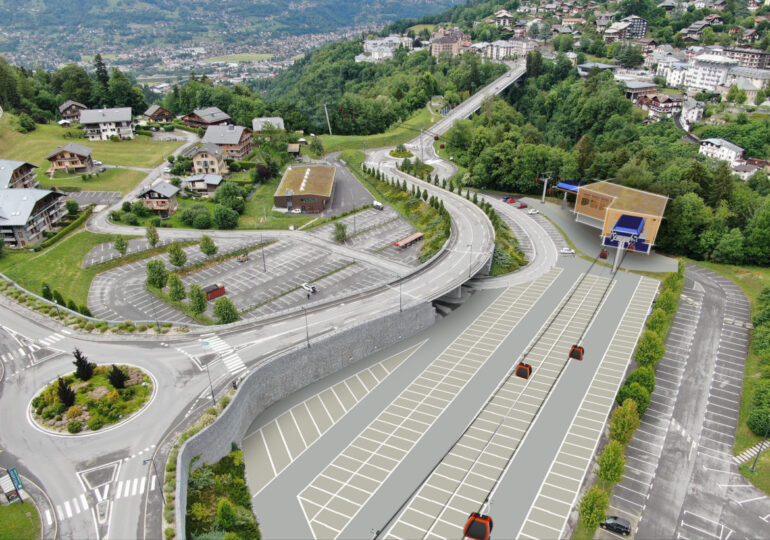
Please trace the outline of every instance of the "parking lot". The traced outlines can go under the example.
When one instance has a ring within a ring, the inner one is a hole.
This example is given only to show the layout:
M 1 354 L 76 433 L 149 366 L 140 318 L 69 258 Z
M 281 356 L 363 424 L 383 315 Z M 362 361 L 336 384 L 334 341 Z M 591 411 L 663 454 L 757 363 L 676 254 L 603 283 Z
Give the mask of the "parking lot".
M 472 376 L 489 358 L 560 273 L 559 269 L 553 269 L 533 282 L 507 289 L 469 326 L 393 401 L 328 465 L 299 493 L 299 501 L 315 538 L 336 537 L 347 525 L 464 387 Z
M 639 283 L 596 373 L 567 433 L 516 538 L 564 538 L 564 527 L 576 502 L 579 491 L 592 460 L 619 388 L 623 380 L 638 338 L 641 333 L 651 303 L 658 289 L 658 281 L 642 277 Z
M 106 262 L 121 256 L 119 252 L 114 249 L 114 243 L 104 243 L 96 246 L 89 251 L 85 257 L 81 266 L 85 268 Z M 146 239 L 132 239 L 127 241 L 128 247 L 126 251 L 126 255 L 150 249 L 151 247 Z M 162 246 L 171 242 L 170 240 L 159 240 L 155 247 Z
M 419 265 L 418 258 L 421 244 L 416 244 L 406 249 L 395 248 L 392 244 L 412 234 L 415 230 L 410 223 L 389 206 L 385 206 L 384 210 L 369 209 L 340 219 L 309 231 L 308 233 L 333 242 L 335 223 L 344 223 L 349 237 L 344 243 L 354 249 L 378 254 L 389 259 L 415 266 Z
M 82 191 L 78 192 L 70 192 L 66 193 L 66 200 L 76 200 L 81 207 L 89 204 L 105 205 L 110 206 L 116 203 L 121 197 L 121 193 L 117 191 Z
M 247 434 L 243 441 L 243 449 L 250 489 L 252 496 L 256 495 L 274 478 L 355 406 L 361 400 L 408 358 L 420 345 L 415 345 L 351 376 L 296 405 L 266 425 L 252 433 Z
M 608 279 L 589 275 L 580 283 L 564 306 L 534 340 L 523 357 L 518 358 L 513 364 L 524 361 L 532 366 L 533 373 L 529 379 L 515 377 L 513 368 L 468 428 L 423 484 L 387 533 L 385 537 L 406 539 L 424 536 L 450 538 L 457 534 L 459 524 L 463 524 L 470 512 L 479 510 L 528 431 L 531 424 L 567 362 L 571 346 L 578 341 L 583 330 L 588 325 L 608 283 Z

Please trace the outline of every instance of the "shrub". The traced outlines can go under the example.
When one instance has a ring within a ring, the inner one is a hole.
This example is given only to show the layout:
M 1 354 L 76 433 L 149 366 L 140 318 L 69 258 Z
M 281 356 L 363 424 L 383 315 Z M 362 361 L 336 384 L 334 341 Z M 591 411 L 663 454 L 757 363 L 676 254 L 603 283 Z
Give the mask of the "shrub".
M 59 377 L 58 379 L 57 392 L 58 397 L 60 402 L 64 405 L 65 409 L 70 407 L 74 405 L 75 399 L 75 393 L 72 389 L 63 378 Z
M 755 406 L 750 412 L 747 420 L 747 424 L 750 430 L 755 434 L 759 436 L 764 436 L 766 433 L 770 424 L 770 406 L 758 407 Z
M 217 205 L 212 212 L 212 221 L 215 227 L 218 229 L 228 230 L 236 228 L 238 223 L 239 213 L 225 206 Z
M 76 347 L 73 353 L 75 360 L 73 363 L 76 367 L 75 376 L 82 381 L 89 381 L 93 375 L 96 365 L 93 363 L 89 363 L 87 357 Z
M 604 449 L 598 458 L 599 469 L 598 476 L 606 482 L 614 483 L 620 481 L 624 474 L 626 461 L 624 455 L 624 447 L 619 441 L 611 440 Z
M 132 212 L 126 212 L 128 213 L 124 213 L 122 217 L 122 221 L 128 225 L 137 225 L 139 221 L 138 216 Z
M 606 491 L 595 485 L 589 488 L 581 500 L 579 509 L 580 517 L 585 525 L 590 529 L 595 529 L 600 522 L 604 520 L 606 516 L 606 512 L 609 507 L 609 497 Z
M 636 401 L 632 399 L 626 399 L 622 404 L 614 410 L 610 419 L 610 423 L 609 433 L 610 439 L 615 440 L 624 445 L 628 444 L 633 436 L 641 421 Z
M 79 421 L 73 421 L 75 420 L 71 421 L 67 424 L 67 428 L 68 432 L 74 434 L 79 433 L 82 429 L 82 423 Z
M 100 417 L 96 416 L 91 418 L 88 421 L 88 426 L 90 430 L 95 431 L 99 430 L 103 425 L 103 421 Z
M 618 393 L 617 400 L 618 403 L 622 403 L 626 401 L 626 399 L 631 399 L 635 401 L 640 416 L 643 415 L 650 403 L 650 395 L 646 388 L 635 382 L 625 383 L 620 389 Z
M 72 419 L 77 417 L 81 415 L 83 411 L 82 407 L 81 407 L 77 405 L 73 405 L 67 409 L 66 416 L 68 419 Z
M 653 331 L 662 336 L 666 334 L 672 320 L 672 316 L 661 309 L 654 309 L 646 324 L 647 329 Z
M 637 382 L 646 389 L 651 395 L 655 388 L 655 375 L 652 367 L 646 367 L 642 366 L 632 371 L 629 375 L 625 382 L 629 384 L 633 382 Z
M 128 378 L 128 375 L 116 365 L 112 363 L 112 367 L 108 375 L 108 379 L 110 383 L 113 387 L 117 389 L 121 389 L 125 387 L 125 382 Z
M 226 499 L 221 499 L 218 504 L 217 509 L 216 523 L 219 528 L 225 530 L 232 529 L 235 524 L 235 511 L 231 503 Z
M 639 340 L 635 354 L 636 359 L 640 365 L 656 367 L 658 362 L 665 353 L 665 345 L 662 338 L 655 332 L 647 329 Z
M 209 229 L 211 226 L 211 218 L 210 214 L 206 213 L 200 213 L 194 217 L 193 221 L 192 226 L 197 229 Z
M 174 537 L 175 539 L 175 530 L 171 527 L 167 527 L 164 531 L 164 535 L 166 540 L 173 540 Z

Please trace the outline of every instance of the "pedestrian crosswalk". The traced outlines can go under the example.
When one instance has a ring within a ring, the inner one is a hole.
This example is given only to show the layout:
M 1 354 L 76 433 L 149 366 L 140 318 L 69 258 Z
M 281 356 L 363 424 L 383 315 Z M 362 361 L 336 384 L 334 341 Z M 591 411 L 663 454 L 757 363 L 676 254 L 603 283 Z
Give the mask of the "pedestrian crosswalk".
M 207 334 L 201 336 L 204 344 L 208 343 L 208 345 L 222 360 L 226 368 L 234 375 L 246 370 L 244 362 L 231 346 L 215 334 Z
M 52 515 L 51 510 L 45 510 L 45 519 L 48 525 L 52 525 L 55 517 L 60 521 L 72 518 L 73 516 L 89 509 L 89 504 L 85 493 L 81 493 L 80 495 L 68 500 L 61 504 L 57 504 L 55 507 L 56 516 Z
M 17 350 L 13 350 L 2 353 L 0 353 L 0 358 L 3 362 L 7 363 L 13 360 L 18 358 L 22 358 L 26 356 L 26 352 L 23 347 Z
M 156 488 L 157 480 L 156 475 L 152 475 L 150 482 L 149 489 L 148 489 L 146 476 L 125 480 L 118 481 L 114 491 L 114 499 L 117 500 L 122 498 L 126 498 L 144 494 L 146 490 L 152 491 Z
M 770 448 L 770 445 L 763 441 L 752 447 L 746 450 L 742 453 L 736 456 L 733 456 L 733 461 L 736 465 L 740 465 L 750 460 L 755 458 L 761 451 L 763 452 L 769 448 Z
M 53 333 L 52 335 L 46 338 L 39 339 L 38 342 L 40 344 L 47 347 L 52 345 L 57 342 L 65 338 L 66 336 L 59 333 Z M 72 332 L 62 330 L 66 333 L 70 333 Z M 33 345 L 34 348 L 37 345 Z

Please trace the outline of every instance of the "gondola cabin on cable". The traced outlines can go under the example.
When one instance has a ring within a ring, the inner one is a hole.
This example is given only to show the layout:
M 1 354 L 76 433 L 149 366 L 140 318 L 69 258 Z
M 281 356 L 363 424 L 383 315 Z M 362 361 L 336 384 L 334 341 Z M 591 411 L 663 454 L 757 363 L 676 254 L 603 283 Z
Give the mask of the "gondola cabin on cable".
M 490 516 L 481 514 L 474 511 L 469 518 L 464 529 L 464 539 L 483 540 L 489 540 L 493 526 L 492 518 Z
M 584 347 L 576 345 L 573 345 L 571 349 L 569 354 L 569 358 L 578 360 L 582 360 L 584 353 Z
M 516 368 L 515 375 L 519 377 L 524 379 L 528 379 L 531 375 L 532 369 L 531 365 L 526 363 L 520 362 Z
M 599 257 L 601 259 L 608 259 L 609 254 L 608 250 L 605 249 L 600 252 Z

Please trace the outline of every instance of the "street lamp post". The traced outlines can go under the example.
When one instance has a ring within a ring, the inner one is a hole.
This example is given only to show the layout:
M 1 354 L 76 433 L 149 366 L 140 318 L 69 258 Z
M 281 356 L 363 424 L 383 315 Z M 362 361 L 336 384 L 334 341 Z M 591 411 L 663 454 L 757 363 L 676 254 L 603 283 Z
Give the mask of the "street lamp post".
M 263 241 L 262 232 L 260 235 L 260 242 L 261 246 L 260 250 L 262 254 L 263 262 L 263 271 L 266 272 L 265 248 Z
M 758 459 L 762 452 L 764 444 L 767 439 L 770 432 L 770 417 L 767 420 L 767 425 L 764 437 L 760 444 L 760 446 L 756 455 L 753 463 L 751 468 L 751 472 L 754 473 Z
M 161 478 L 158 474 L 156 466 L 153 458 L 143 459 L 143 465 L 145 465 L 149 462 L 153 463 L 152 464 L 153 470 L 157 479 L 159 483 L 161 479 Z M 163 487 L 161 483 L 160 488 L 160 492 L 164 506 L 165 506 L 166 502 L 165 496 L 163 492 Z
M 402 283 L 400 275 L 399 278 L 399 311 L 402 312 Z
M 469 243 L 467 244 L 468 250 L 469 272 L 469 278 L 472 277 L 472 272 L 471 265 L 472 267 L 471 250 L 472 245 L 473 244 Z
M 306 334 L 307 348 L 310 348 L 309 335 L 309 330 L 307 312 L 307 308 L 303 306 L 302 308 L 304 312 L 306 327 Z
M 206 363 L 206 370 L 208 377 L 208 378 L 210 385 L 210 390 L 211 392 L 212 402 L 215 406 L 216 404 L 215 394 L 214 394 L 212 381 L 210 376 L 209 363 Z

